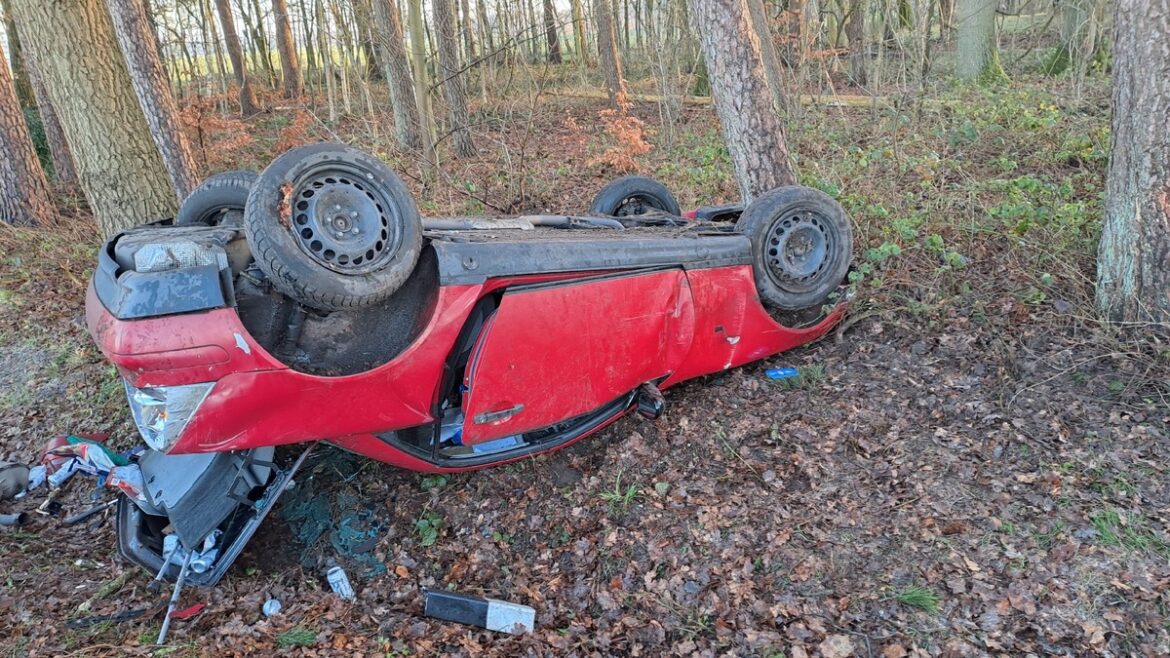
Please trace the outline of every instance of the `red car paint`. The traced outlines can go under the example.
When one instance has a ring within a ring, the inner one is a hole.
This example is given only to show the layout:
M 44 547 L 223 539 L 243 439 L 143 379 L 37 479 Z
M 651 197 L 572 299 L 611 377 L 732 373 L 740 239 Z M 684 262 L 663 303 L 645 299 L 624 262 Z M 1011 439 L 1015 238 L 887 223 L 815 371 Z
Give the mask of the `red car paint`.
M 410 347 L 385 365 L 354 375 L 328 377 L 296 372 L 268 353 L 248 333 L 234 308 L 136 320 L 115 320 L 90 287 L 87 300 L 87 323 L 101 350 L 134 387 L 217 382 L 184 431 L 171 453 L 223 451 L 319 440 L 410 470 L 437 472 L 469 470 L 487 465 L 440 467 L 393 447 L 373 434 L 434 422 L 444 364 L 472 308 L 484 295 L 503 289 L 500 305 L 476 341 L 464 383 L 468 386 L 463 441 L 468 445 L 537 428 L 598 408 L 645 382 L 656 381 L 662 389 L 688 379 L 739 366 L 817 339 L 839 321 L 845 305 L 838 306 L 816 325 L 801 329 L 784 328 L 772 319 L 757 297 L 750 265 L 685 270 L 677 268 L 654 271 L 552 274 L 489 280 L 482 284 L 441 286 L 424 329 Z M 590 434 L 616 420 L 620 413 L 585 434 Z M 335 408 L 337 413 L 321 414 L 321 408 Z

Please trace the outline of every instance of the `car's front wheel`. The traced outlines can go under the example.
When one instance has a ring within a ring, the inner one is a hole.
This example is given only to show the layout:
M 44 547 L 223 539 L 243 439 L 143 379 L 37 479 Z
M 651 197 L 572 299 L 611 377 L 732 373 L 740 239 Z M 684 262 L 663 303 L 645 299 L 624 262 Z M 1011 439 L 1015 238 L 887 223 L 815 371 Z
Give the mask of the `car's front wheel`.
M 801 310 L 823 304 L 844 280 L 849 268 L 853 242 L 851 222 L 843 208 L 833 199 L 819 190 L 796 186 L 789 186 L 771 190 L 752 201 L 737 220 L 736 231 L 749 237 L 752 243 L 754 280 L 761 299 L 768 305 L 787 311 Z

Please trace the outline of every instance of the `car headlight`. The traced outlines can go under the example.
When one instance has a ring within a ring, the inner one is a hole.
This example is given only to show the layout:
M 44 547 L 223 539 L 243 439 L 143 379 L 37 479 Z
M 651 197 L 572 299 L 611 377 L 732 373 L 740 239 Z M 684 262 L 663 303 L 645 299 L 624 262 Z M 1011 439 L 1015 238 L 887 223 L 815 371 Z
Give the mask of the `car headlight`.
M 188 385 L 135 388 L 124 380 L 129 404 L 136 426 L 148 446 L 153 449 L 164 453 L 170 450 L 178 440 L 186 425 L 212 389 L 215 383 L 204 383 Z

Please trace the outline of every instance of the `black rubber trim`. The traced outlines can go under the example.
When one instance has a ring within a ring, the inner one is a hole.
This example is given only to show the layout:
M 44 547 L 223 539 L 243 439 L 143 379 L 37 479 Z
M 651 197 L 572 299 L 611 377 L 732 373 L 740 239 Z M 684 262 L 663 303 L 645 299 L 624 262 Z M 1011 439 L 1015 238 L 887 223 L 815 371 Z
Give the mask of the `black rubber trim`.
M 396 432 L 392 431 L 375 434 L 378 439 L 403 452 L 439 467 L 456 468 L 480 466 L 514 459 L 551 450 L 591 432 L 610 420 L 621 416 L 631 409 L 637 392 L 633 391 L 605 405 L 594 411 L 564 422 L 572 424 L 563 432 L 545 437 L 522 447 L 477 458 L 445 458 L 434 455 L 431 451 L 413 446 L 399 439 Z M 428 426 L 437 433 L 438 423 Z M 523 435 L 537 434 L 542 430 L 534 430 Z M 431 444 L 437 443 L 433 438 Z
M 118 319 L 126 320 L 185 313 L 221 308 L 234 305 L 234 300 L 229 273 L 210 265 L 158 272 L 136 272 L 122 269 L 113 257 L 113 250 L 120 235 L 109 240 L 99 251 L 97 267 L 92 278 L 96 295 L 106 309 Z
M 737 234 L 682 237 L 613 239 L 531 240 L 472 242 L 459 242 L 437 239 L 431 241 L 439 260 L 440 283 L 445 285 L 482 283 L 490 278 L 531 274 L 644 268 L 662 266 L 680 266 L 691 269 L 750 264 L 752 260 L 750 239 Z
M 695 217 L 696 221 L 724 222 L 735 222 L 746 208 L 743 204 L 727 204 L 725 205 L 710 206 L 699 208 L 695 211 Z

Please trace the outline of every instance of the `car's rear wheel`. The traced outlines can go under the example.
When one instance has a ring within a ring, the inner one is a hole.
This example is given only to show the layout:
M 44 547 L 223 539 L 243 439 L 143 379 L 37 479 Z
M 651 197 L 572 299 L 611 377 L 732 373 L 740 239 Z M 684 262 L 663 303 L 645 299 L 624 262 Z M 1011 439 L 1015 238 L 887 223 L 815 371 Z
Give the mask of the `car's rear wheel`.
M 750 238 L 752 243 L 754 279 L 761 299 L 771 306 L 788 311 L 805 309 L 825 303 L 845 278 L 850 262 L 853 238 L 850 219 L 839 203 L 819 190 L 795 186 L 774 189 L 755 199 L 743 212 L 736 225 L 736 231 Z
M 657 212 L 678 216 L 681 211 L 678 201 L 666 187 L 657 181 L 643 176 L 625 176 L 612 181 L 600 190 L 594 199 L 590 209 L 592 213 L 617 217 L 628 217 Z
M 245 229 L 257 263 L 279 291 L 308 306 L 327 311 L 368 306 L 383 301 L 399 289 L 413 271 L 422 247 L 422 227 L 416 204 L 398 176 L 376 157 L 341 144 L 317 144 L 296 148 L 277 158 L 260 176 L 249 197 L 245 211 Z
M 256 172 L 244 170 L 235 170 L 212 175 L 206 179 L 184 199 L 175 218 L 175 225 L 200 226 L 241 225 L 243 213 L 248 196 L 257 178 Z

